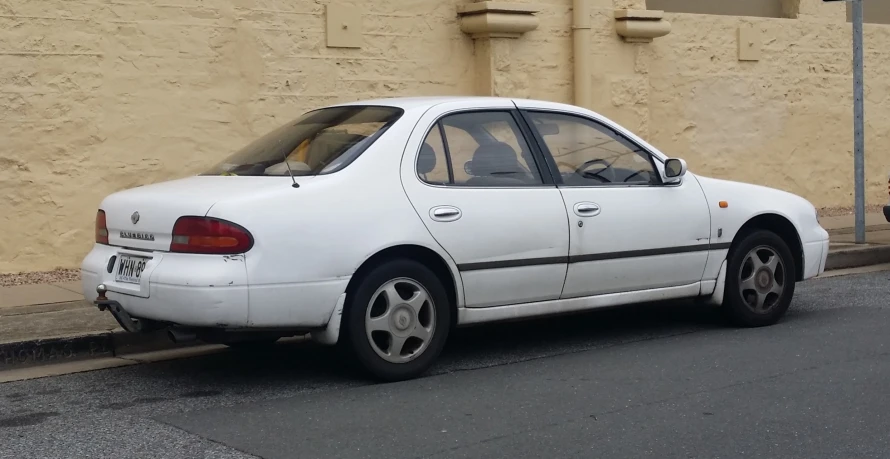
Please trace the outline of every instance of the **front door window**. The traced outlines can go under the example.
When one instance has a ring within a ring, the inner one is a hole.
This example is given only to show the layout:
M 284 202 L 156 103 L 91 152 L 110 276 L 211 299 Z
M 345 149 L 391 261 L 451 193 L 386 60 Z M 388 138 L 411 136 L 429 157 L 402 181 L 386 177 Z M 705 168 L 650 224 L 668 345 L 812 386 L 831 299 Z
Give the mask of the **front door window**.
M 608 186 L 653 185 L 662 183 L 649 153 L 605 126 L 588 119 L 568 115 L 542 112 L 531 112 L 528 117 L 541 135 L 554 160 L 563 184 L 570 186 Z

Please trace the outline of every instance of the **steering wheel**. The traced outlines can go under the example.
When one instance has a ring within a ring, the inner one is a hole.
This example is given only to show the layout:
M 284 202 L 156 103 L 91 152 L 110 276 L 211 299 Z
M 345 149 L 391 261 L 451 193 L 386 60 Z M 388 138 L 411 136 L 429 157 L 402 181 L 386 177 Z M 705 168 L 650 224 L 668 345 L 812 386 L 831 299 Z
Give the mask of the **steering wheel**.
M 611 168 L 612 164 L 603 159 L 594 159 L 585 162 L 577 168 L 576 167 L 575 173 L 585 178 L 592 178 L 604 183 L 612 183 L 612 180 L 602 176 L 602 173 Z M 586 171 L 587 169 L 596 164 L 602 164 L 604 167 L 593 172 Z M 612 178 L 614 179 L 614 173 Z

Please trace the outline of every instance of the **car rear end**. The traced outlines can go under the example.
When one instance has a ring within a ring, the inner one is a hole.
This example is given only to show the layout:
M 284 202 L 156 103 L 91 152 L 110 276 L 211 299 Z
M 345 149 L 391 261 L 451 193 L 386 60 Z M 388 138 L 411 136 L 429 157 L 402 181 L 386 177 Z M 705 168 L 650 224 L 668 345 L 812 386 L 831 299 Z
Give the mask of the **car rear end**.
M 259 138 L 225 158 L 199 176 L 139 187 L 112 194 L 103 200 L 96 218 L 96 245 L 82 263 L 83 290 L 87 298 L 95 298 L 97 306 L 109 309 L 126 330 L 139 331 L 147 318 L 164 324 L 195 328 L 319 327 L 325 324 L 349 277 L 338 271 L 321 280 L 310 262 L 301 274 L 290 267 L 289 248 L 293 249 L 293 236 L 283 216 L 294 216 L 301 207 L 300 219 L 312 219 L 312 212 L 328 212 L 313 207 L 313 184 L 323 182 L 357 158 L 401 117 L 404 111 L 396 106 L 333 106 L 309 112 Z M 303 308 L 294 308 L 294 296 L 302 298 Z M 256 311 L 249 311 L 249 297 L 253 297 Z M 255 242 L 250 226 L 262 238 Z M 328 309 L 318 309 L 314 303 L 324 303 Z
M 118 306 L 123 312 L 115 316 L 124 328 L 132 331 L 128 318 L 121 315 L 192 327 L 240 327 L 247 325 L 248 309 L 248 280 L 245 257 L 253 246 L 253 237 L 247 229 L 234 222 L 205 216 L 215 202 L 226 197 L 257 191 L 257 187 L 269 186 L 269 179 L 262 184 L 257 179 L 243 178 L 228 180 L 224 177 L 193 177 L 186 179 L 137 188 L 113 194 L 104 200 L 96 216 L 96 240 L 93 248 L 81 264 L 82 289 L 87 298 L 101 299 L 114 311 Z M 282 180 L 272 179 L 273 184 Z

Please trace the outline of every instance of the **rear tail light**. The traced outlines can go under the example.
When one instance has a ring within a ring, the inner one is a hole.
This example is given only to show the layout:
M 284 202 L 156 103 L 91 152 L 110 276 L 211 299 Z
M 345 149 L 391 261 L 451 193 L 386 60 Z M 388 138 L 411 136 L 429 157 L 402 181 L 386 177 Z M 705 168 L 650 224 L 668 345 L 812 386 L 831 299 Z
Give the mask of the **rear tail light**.
M 95 239 L 96 243 L 105 244 L 109 244 L 108 235 L 109 235 L 107 227 L 105 211 L 99 210 L 97 213 L 95 227 Z
M 242 227 L 233 223 L 218 219 L 206 217 L 181 217 L 175 223 L 172 233 L 171 252 L 204 254 L 235 254 L 247 252 L 253 246 L 253 239 L 250 233 Z

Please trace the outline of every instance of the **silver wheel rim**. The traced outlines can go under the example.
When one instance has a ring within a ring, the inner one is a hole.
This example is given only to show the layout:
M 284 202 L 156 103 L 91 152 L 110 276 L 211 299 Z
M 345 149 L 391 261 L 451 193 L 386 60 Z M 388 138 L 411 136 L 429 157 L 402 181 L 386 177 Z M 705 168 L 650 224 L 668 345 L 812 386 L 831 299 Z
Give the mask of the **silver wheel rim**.
M 751 250 L 745 257 L 740 268 L 739 277 L 740 294 L 745 305 L 752 311 L 759 314 L 765 314 L 769 312 L 777 305 L 785 290 L 787 278 L 783 260 L 773 248 L 766 246 L 760 246 Z
M 435 331 L 436 322 L 435 305 L 428 291 L 417 281 L 406 278 L 398 278 L 385 283 L 372 295 L 366 312 L 365 325 L 367 337 L 372 348 L 381 358 L 391 363 L 406 363 L 418 357 L 427 349 Z

